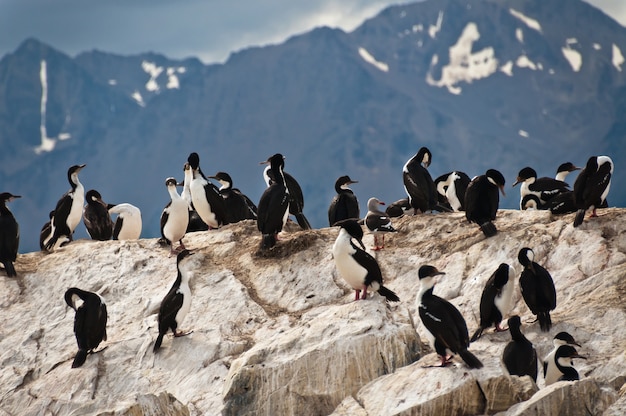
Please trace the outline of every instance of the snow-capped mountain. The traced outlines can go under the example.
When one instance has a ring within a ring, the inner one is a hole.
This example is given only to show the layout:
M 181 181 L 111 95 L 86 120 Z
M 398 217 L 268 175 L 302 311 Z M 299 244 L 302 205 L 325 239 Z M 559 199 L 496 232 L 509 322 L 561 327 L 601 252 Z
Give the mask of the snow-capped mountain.
M 538 0 L 488 1 L 434 0 L 390 7 L 349 33 L 322 27 L 272 46 L 250 48 L 233 54 L 225 64 L 207 66 L 194 59 L 179 61 L 155 54 L 120 56 L 92 50 L 72 58 L 34 39 L 26 40 L 15 52 L 0 59 L 0 176 L 4 190 L 25 196 L 11 207 L 22 226 L 22 251 L 36 250 L 38 233 L 61 194 L 69 188 L 65 173 L 71 164 L 87 163 L 80 177 L 86 189 L 98 189 L 107 203 L 129 202 L 141 207 L 144 217 L 144 236 L 158 236 L 158 217 L 168 199 L 163 180 L 170 175 L 182 179 L 182 166 L 191 151 L 199 152 L 204 173 L 229 172 L 238 187 L 256 201 L 265 187 L 258 162 L 279 151 L 286 156 L 286 170 L 298 179 L 305 193 L 305 213 L 316 228 L 326 226 L 326 212 L 336 178 L 346 173 L 360 182 L 353 187 L 363 206 L 371 195 L 388 202 L 405 197 L 400 174 L 403 164 L 425 144 L 433 153 L 432 176 L 459 169 L 474 177 L 492 167 L 500 170 L 507 178 L 507 197 L 501 201 L 501 207 L 517 208 L 520 191 L 510 187 L 521 167 L 531 166 L 542 176 L 554 176 L 557 165 L 568 160 L 582 167 L 590 155 L 609 154 L 616 164 L 614 182 L 624 183 L 626 119 L 626 28 L 583 1 L 570 1 L 567 6 Z M 608 198 L 611 206 L 626 206 L 626 187 L 614 185 Z M 86 236 L 81 225 L 77 237 Z

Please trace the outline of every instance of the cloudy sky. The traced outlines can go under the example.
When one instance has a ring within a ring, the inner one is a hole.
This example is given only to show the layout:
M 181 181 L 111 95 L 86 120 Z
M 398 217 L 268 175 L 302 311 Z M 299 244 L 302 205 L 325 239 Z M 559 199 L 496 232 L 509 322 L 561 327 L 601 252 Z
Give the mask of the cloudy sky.
M 69 55 L 94 49 L 125 55 L 153 51 L 174 58 L 199 57 L 204 63 L 223 62 L 231 52 L 250 46 L 281 42 L 292 35 L 302 33 L 318 26 L 338 27 L 349 32 L 366 19 L 375 15 L 388 5 L 408 2 L 399 0 L 201 0 L 0 0 L 0 57 L 15 50 L 24 39 L 34 37 Z M 622 24 L 626 27 L 626 0 L 586 0 Z

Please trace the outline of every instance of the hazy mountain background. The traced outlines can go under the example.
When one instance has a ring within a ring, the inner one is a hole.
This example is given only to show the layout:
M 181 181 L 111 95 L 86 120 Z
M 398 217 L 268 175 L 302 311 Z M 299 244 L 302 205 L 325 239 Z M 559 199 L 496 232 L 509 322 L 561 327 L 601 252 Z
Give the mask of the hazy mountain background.
M 322 27 L 273 46 L 250 48 L 234 54 L 224 64 L 206 65 L 195 59 L 179 61 L 152 53 L 123 57 L 97 50 L 71 57 L 35 39 L 28 39 L 0 61 L 0 179 L 3 189 L 24 196 L 10 205 L 22 227 L 21 253 L 38 249 L 38 233 L 59 198 L 69 187 L 65 173 L 72 164 L 87 163 L 80 177 L 86 189 L 98 189 L 107 203 L 129 202 L 142 208 L 145 238 L 159 235 L 158 218 L 168 198 L 164 183 L 167 176 L 182 178 L 182 166 L 191 151 L 199 152 L 204 173 L 229 172 L 237 186 L 257 202 L 265 186 L 258 163 L 277 151 L 286 155 L 286 170 L 298 179 L 305 193 L 305 213 L 316 228 L 326 226 L 326 212 L 336 178 L 346 173 L 360 182 L 353 187 L 365 213 L 365 203 L 371 195 L 388 202 L 404 197 L 401 175 L 402 165 L 424 145 L 433 151 L 432 177 L 457 169 L 474 176 L 492 167 L 501 170 L 507 179 L 507 197 L 501 201 L 501 208 L 518 208 L 519 190 L 510 186 L 520 168 L 532 165 L 540 176 L 554 176 L 557 165 L 568 160 L 582 167 L 590 155 L 609 154 L 617 166 L 609 198 L 610 206 L 626 206 L 625 174 L 626 94 L 626 29 L 594 7 L 574 0 L 565 8 L 555 2 L 520 0 L 506 2 L 439 0 L 389 7 L 350 33 Z M 77 238 L 87 235 L 80 225 Z M 44 89 L 48 99 L 42 107 Z

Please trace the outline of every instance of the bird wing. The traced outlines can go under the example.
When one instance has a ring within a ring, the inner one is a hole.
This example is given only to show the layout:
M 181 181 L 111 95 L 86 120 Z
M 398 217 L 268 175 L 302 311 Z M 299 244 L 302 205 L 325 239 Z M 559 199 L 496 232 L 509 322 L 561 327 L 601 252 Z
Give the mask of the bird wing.
M 114 240 L 117 240 L 121 231 L 123 227 L 123 217 L 119 216 L 118 216 L 115 222 L 112 236 Z M 161 227 L 162 229 L 162 224 Z
M 160 228 L 161 234 L 163 238 L 167 239 L 164 234 L 164 228 L 168 220 L 171 203 L 171 200 L 165 207 L 162 212 L 160 219 Z
M 367 228 L 371 231 L 396 231 L 392 225 L 390 220 L 388 216 L 374 213 L 368 213 L 365 220 Z
M 533 314 L 537 314 L 537 307 L 538 303 L 537 294 L 537 284 L 535 276 L 530 269 L 525 269 L 522 273 L 519 280 L 520 284 L 520 289 L 524 300 L 530 310 Z
M 569 185 L 562 181 L 555 179 L 547 177 L 543 177 L 535 180 L 535 182 L 528 187 L 530 191 L 540 192 L 541 196 L 541 200 L 546 201 L 550 200 L 553 197 L 563 192 L 569 191 Z
M 377 282 L 382 285 L 383 280 L 381 271 L 378 263 L 374 257 L 351 242 L 353 247 L 356 251 L 353 255 L 356 261 L 368 270 L 368 273 L 365 277 L 365 285 L 368 286 L 372 284 L 373 282 Z
M 480 323 L 486 327 L 492 323 L 494 310 L 497 309 L 494 302 L 495 298 L 501 291 L 495 284 L 496 274 L 494 273 L 489 279 L 486 284 L 483 291 L 481 296 L 480 307 Z
M 541 296 L 545 298 L 551 311 L 556 308 L 556 291 L 553 280 L 549 272 L 543 267 L 535 263 L 533 265 L 537 274 L 537 279 L 539 280 L 540 290 Z
M 420 307 L 419 312 L 421 318 L 424 325 L 437 339 L 442 344 L 452 351 L 457 352 L 463 347 L 467 348 L 469 345 L 469 337 L 467 327 L 463 317 L 456 307 L 446 300 L 434 295 L 423 297 L 422 302 L 426 307 Z
M 179 292 L 175 286 L 173 286 L 163 300 L 160 307 L 159 312 L 158 321 L 159 319 L 159 326 L 161 329 L 161 324 L 171 322 L 171 320 L 174 320 L 178 311 L 183 305 L 183 295 Z

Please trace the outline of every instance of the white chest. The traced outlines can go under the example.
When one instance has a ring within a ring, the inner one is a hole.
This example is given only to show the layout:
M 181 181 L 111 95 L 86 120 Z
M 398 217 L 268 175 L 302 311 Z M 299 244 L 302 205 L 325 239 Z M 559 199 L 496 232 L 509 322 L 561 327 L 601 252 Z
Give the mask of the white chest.
M 351 245 L 340 237 L 335 243 L 333 247 L 333 256 L 339 275 L 354 289 L 363 289 L 365 278 L 367 274 L 367 270 L 358 263 L 352 256 L 356 251 Z
M 216 216 L 206 198 L 206 193 L 204 187 L 208 182 L 202 178 L 196 178 L 191 183 L 190 189 L 192 202 L 196 211 L 202 220 L 208 225 L 213 228 L 218 228 L 219 224 Z
M 191 305 L 191 292 L 188 284 L 183 282 L 180 286 L 177 292 L 183 294 L 183 303 L 176 315 L 176 322 L 178 327 L 181 326 L 187 314 L 189 313 Z

